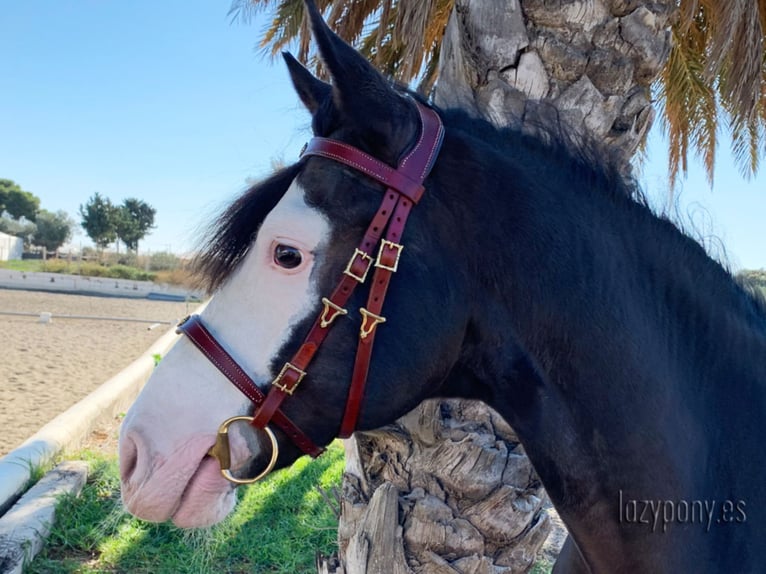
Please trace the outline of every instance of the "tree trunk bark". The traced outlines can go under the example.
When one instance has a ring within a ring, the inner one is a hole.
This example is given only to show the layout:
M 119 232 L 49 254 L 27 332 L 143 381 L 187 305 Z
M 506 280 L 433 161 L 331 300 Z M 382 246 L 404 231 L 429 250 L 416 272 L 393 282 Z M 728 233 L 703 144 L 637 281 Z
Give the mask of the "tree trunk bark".
M 343 485 L 339 542 L 345 574 L 372 574 L 409 573 L 440 574 L 519 573 L 527 571 L 550 530 L 550 517 L 544 512 L 545 496 L 542 487 L 513 431 L 497 414 L 478 402 L 451 400 L 437 401 L 428 401 L 392 425 L 373 433 L 359 433 L 346 442 L 346 472 Z M 381 512 L 382 498 L 390 510 Z
M 550 124 L 559 120 L 568 129 L 606 143 L 628 163 L 643 140 L 654 119 L 650 87 L 668 58 L 670 46 L 669 22 L 676 9 L 675 2 L 666 0 L 655 2 L 632 0 L 510 0 L 505 1 L 457 0 L 446 30 L 441 52 L 439 78 L 434 94 L 436 103 L 443 108 L 459 107 L 483 117 L 499 127 L 517 126 L 534 131 L 535 123 Z
M 375 433 L 358 433 L 346 443 L 347 463 L 343 484 L 339 536 L 340 566 L 321 571 L 349 574 L 505 574 L 529 572 L 555 520 L 546 509 L 546 494 L 512 430 L 496 413 L 481 403 L 454 400 L 428 401 L 392 425 Z M 462 108 L 501 127 L 516 126 L 534 133 L 536 126 L 560 123 L 565 130 L 607 143 L 627 164 L 643 141 L 653 120 L 650 87 L 667 58 L 670 46 L 669 22 L 675 11 L 674 1 L 605 0 L 457 0 L 442 43 L 439 78 L 433 98 L 441 108 Z

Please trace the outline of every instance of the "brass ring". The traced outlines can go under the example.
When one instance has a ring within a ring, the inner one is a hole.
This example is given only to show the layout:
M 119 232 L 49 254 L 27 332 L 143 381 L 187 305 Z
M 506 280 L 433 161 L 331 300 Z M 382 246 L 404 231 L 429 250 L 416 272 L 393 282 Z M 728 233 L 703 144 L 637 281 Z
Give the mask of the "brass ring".
M 253 478 L 244 479 L 240 479 L 233 476 L 230 469 L 231 461 L 228 433 L 229 426 L 234 422 L 241 421 L 245 421 L 249 423 L 253 421 L 253 417 L 249 416 L 235 416 L 224 421 L 219 428 L 215 445 L 206 453 L 219 461 L 222 476 L 227 480 L 235 484 L 251 484 L 260 480 L 270 473 L 276 464 L 279 452 L 278 443 L 274 434 L 268 426 L 257 430 L 263 430 L 270 439 L 272 449 L 271 458 L 268 464 L 264 470 Z

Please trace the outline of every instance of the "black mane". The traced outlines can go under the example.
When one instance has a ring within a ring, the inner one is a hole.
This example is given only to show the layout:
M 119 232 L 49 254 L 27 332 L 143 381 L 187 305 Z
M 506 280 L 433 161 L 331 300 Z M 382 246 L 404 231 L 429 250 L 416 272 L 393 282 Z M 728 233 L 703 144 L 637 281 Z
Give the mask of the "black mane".
M 667 249 L 680 261 L 690 261 L 702 285 L 714 280 L 720 289 L 730 289 L 745 298 L 747 306 L 752 306 L 757 315 L 766 317 L 766 296 L 747 283 L 739 280 L 732 274 L 723 250 L 720 259 L 712 256 L 706 247 L 705 238 L 683 223 L 682 218 L 658 212 L 652 207 L 643 191 L 632 176 L 630 168 L 622 163 L 619 155 L 583 134 L 575 132 L 560 120 L 554 108 L 550 112 L 539 116 L 540 120 L 533 125 L 534 134 L 511 127 L 499 129 L 487 121 L 470 116 L 461 110 L 449 110 L 441 112 L 446 126 L 465 133 L 475 147 L 484 148 L 489 156 L 498 150 L 515 156 L 514 162 L 520 166 L 542 166 L 548 178 L 561 180 L 560 193 L 580 192 L 582 201 L 588 201 L 591 194 L 599 194 L 610 199 L 618 209 L 631 211 L 637 219 L 647 219 L 658 235 L 668 242 Z

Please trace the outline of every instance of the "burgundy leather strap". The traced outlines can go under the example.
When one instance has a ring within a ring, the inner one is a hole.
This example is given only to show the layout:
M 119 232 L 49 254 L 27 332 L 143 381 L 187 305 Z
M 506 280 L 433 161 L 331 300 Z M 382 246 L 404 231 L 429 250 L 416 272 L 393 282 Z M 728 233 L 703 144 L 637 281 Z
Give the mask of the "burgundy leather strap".
M 339 438 L 347 438 L 354 432 L 360 411 L 372 356 L 372 351 L 378 326 L 377 317 L 382 318 L 382 308 L 393 271 L 397 267 L 400 253 L 394 254 L 395 249 L 384 243 L 380 248 L 378 260 L 381 265 L 376 265 L 366 308 L 369 315 L 363 315 L 363 319 L 354 367 L 347 403 L 339 434 Z M 394 245 L 398 245 L 413 203 L 401 198 L 397 205 L 385 239 Z
M 363 319 L 349 394 L 339 434 L 340 439 L 349 437 L 355 430 L 364 395 L 377 327 L 386 320 L 382 315 L 383 304 L 391 278 L 396 271 L 403 247 L 401 241 L 405 226 L 413 204 L 409 197 L 400 196 L 398 200 L 384 240 L 381 244 L 375 266 L 375 270 L 366 308 L 362 311 Z M 419 107 L 423 127 L 419 142 L 412 151 L 400 164 L 399 171 L 408 178 L 415 178 L 422 182 L 431 170 L 441 144 L 443 133 L 443 128 L 440 120 L 432 110 L 425 110 Z
M 422 183 L 412 179 L 402 172 L 396 170 L 363 152 L 342 142 L 325 138 L 315 137 L 308 144 L 302 155 L 315 155 L 332 159 L 356 169 L 405 196 L 415 203 L 419 201 L 424 191 Z
M 350 260 L 339 284 L 328 299 L 332 306 L 326 304 L 314 323 L 300 348 L 288 363 L 300 370 L 305 372 L 316 351 L 324 340 L 332 323 L 339 315 L 331 316 L 334 310 L 343 309 L 354 290 L 366 277 L 372 265 L 374 248 L 380 240 L 382 233 L 391 217 L 398 198 L 398 194 L 388 191 L 366 231 L 362 240 Z M 286 386 L 278 375 L 271 387 L 266 400 L 255 412 L 252 424 L 257 427 L 262 428 L 267 424 L 284 399 L 291 394 L 300 381 L 288 380 Z
M 202 323 L 199 315 L 191 315 L 178 325 L 177 331 L 185 334 L 202 353 L 251 401 L 258 407 L 266 398 L 264 394 L 231 356 L 217 341 Z M 281 411 L 275 411 L 272 421 L 304 452 L 315 458 L 322 454 L 325 449 L 317 446 Z
M 438 113 L 417 103 L 421 124 L 419 139 L 396 170 L 365 153 L 345 143 L 325 138 L 312 138 L 302 155 L 321 156 L 352 167 L 387 186 L 382 202 L 347 267 L 355 277 L 345 274 L 312 327 L 299 350 L 288 363 L 288 373 L 305 373 L 309 363 L 328 332 L 330 324 L 321 321 L 324 315 L 340 308 L 345 315 L 344 307 L 357 284 L 365 281 L 373 258 L 373 251 L 378 244 L 384 230 L 388 227 L 387 240 L 399 243 L 411 206 L 421 199 L 424 189 L 422 183 L 432 167 L 440 148 L 443 136 L 443 127 Z M 345 439 L 354 430 L 363 398 L 376 324 L 372 325 L 372 333 L 361 337 L 373 317 L 364 316 L 354 372 L 339 436 Z M 303 377 L 294 376 L 285 382 L 281 372 L 272 384 L 266 400 L 255 412 L 252 424 L 261 428 L 266 425 L 282 403 L 295 389 Z M 379 315 L 391 273 L 376 267 L 375 274 L 382 282 L 375 281 L 370 297 L 380 300 L 367 307 L 374 313 Z M 383 261 L 392 254 L 383 245 L 379 256 Z M 393 255 L 397 263 L 401 248 Z
M 306 374 L 306 370 L 335 320 L 347 313 L 345 306 L 357 286 L 365 281 L 371 268 L 375 267 L 373 282 L 366 307 L 359 309 L 363 316 L 351 385 L 339 436 L 347 437 L 354 431 L 363 399 L 377 326 L 386 320 L 381 314 L 390 279 L 396 271 L 402 250 L 401 239 L 412 206 L 420 200 L 424 191 L 423 182 L 433 166 L 442 142 L 443 128 L 440 118 L 434 110 L 416 103 L 421 121 L 421 131 L 418 141 L 396 169 L 345 143 L 324 138 L 313 138 L 303 154 L 324 157 L 347 165 L 384 184 L 387 188 L 381 204 L 349 262 L 339 283 L 329 297 L 322 299 L 323 308 L 299 349 L 272 382 L 268 394 L 264 395 L 238 365 L 205 328 L 197 316 L 193 316 L 179 326 L 179 330 L 187 335 L 210 361 L 255 404 L 252 425 L 262 428 L 273 421 L 307 454 L 318 456 L 323 450 L 312 443 L 279 408 L 286 397 L 292 395 Z

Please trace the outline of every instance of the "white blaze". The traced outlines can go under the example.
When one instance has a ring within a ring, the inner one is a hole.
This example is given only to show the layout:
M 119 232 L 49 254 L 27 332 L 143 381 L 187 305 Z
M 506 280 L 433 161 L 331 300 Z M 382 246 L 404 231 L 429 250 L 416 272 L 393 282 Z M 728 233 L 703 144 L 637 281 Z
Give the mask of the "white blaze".
M 222 519 L 234 506 L 229 485 L 205 468 L 206 476 L 197 466 L 213 441 L 218 425 L 227 418 L 246 411 L 248 400 L 184 337 L 161 362 L 126 417 L 121 432 L 121 464 L 124 475 L 129 467 L 135 468 L 123 483 L 123 497 L 130 511 L 149 520 L 165 520 L 171 516 L 181 526 L 205 525 Z M 202 314 L 203 323 L 259 385 L 267 385 L 272 358 L 292 334 L 293 326 L 306 317 L 321 296 L 310 278 L 315 256 L 330 236 L 330 223 L 322 213 L 306 204 L 303 189 L 294 181 L 280 202 L 265 219 L 249 252 L 236 272 L 214 297 Z M 281 243 L 301 250 L 302 263 L 291 271 L 279 266 L 273 260 L 274 250 Z M 187 487 L 190 479 L 196 472 L 195 480 Z
M 224 337 L 231 352 L 248 372 L 266 376 L 272 358 L 292 333 L 292 326 L 306 316 L 321 296 L 310 280 L 314 256 L 330 234 L 330 223 L 321 212 L 306 205 L 302 188 L 294 182 L 278 205 L 265 220 L 247 258 L 230 282 L 211 302 L 202 315 L 205 324 L 215 333 Z M 273 259 L 274 249 L 279 243 L 299 248 L 304 258 L 299 268 L 288 270 L 277 266 Z

